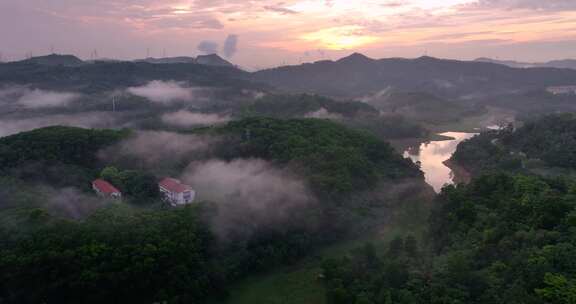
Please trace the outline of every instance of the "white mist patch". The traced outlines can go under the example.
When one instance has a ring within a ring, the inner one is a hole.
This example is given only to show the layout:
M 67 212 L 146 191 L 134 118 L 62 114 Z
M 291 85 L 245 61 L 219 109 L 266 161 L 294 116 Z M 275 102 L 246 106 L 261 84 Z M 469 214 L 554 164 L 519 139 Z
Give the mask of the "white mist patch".
M 76 93 L 51 91 L 38 89 L 31 89 L 25 86 L 11 86 L 9 87 L 4 87 L 0 89 L 0 103 L 5 104 L 15 104 L 26 108 L 33 109 L 55 107 L 63 107 L 80 98 L 82 96 Z
M 0 119 L 0 137 L 6 136 L 39 128 L 57 125 L 88 128 L 105 128 L 115 124 L 115 120 L 109 113 L 101 112 L 86 112 L 88 113 L 72 114 L 46 115 L 37 117 L 25 118 L 12 118 Z
M 207 114 L 190 112 L 185 110 L 164 114 L 161 118 L 164 123 L 175 126 L 184 127 L 188 127 L 200 125 L 209 125 L 222 124 L 227 122 L 231 120 L 231 116 L 224 115 L 224 116 L 216 114 Z
M 285 170 L 274 167 L 271 163 L 258 159 L 239 159 L 228 162 L 220 160 L 212 160 L 204 162 L 192 163 L 183 175 L 182 180 L 193 187 L 197 191 L 199 199 L 217 202 L 219 212 L 214 224 L 215 232 L 224 238 L 231 233 L 235 234 L 250 233 L 252 228 L 260 225 L 277 224 L 283 220 L 287 220 L 293 208 L 305 208 L 316 200 L 303 180 Z
M 337 120 L 343 118 L 341 114 L 330 112 L 326 109 L 322 107 L 318 110 L 313 112 L 308 113 L 304 116 L 307 118 L 327 119 L 329 119 Z
M 186 88 L 181 83 L 174 81 L 164 81 L 154 80 L 143 86 L 137 87 L 131 87 L 126 90 L 133 95 L 149 99 L 151 101 L 165 104 L 177 101 L 188 101 L 193 99 L 193 92 L 191 88 Z
M 13 100 L 17 99 L 21 93 L 23 91 L 27 88 L 23 86 L 6 86 L 1 88 L 0 89 L 0 102 L 4 102 L 8 101 L 12 99 Z
M 242 92 L 242 94 L 250 97 L 256 100 L 264 98 L 266 95 L 267 97 L 267 93 L 261 91 L 257 91 L 253 90 L 243 89 Z
M 30 108 L 62 107 L 67 105 L 80 97 L 80 95 L 75 93 L 60 92 L 46 91 L 38 89 L 34 89 L 26 92 L 19 98 L 17 102 L 25 107 Z
M 83 192 L 76 188 L 72 187 L 56 188 L 52 186 L 40 184 L 23 186 L 25 191 L 21 188 L 19 184 L 3 183 L 0 179 L 0 208 L 7 206 L 10 208 L 21 206 L 32 207 L 37 207 L 47 211 L 54 215 L 75 219 L 81 219 L 91 214 L 98 209 L 112 203 L 102 198 L 91 192 Z
M 99 152 L 99 157 L 104 160 L 116 160 L 125 156 L 135 157 L 140 160 L 145 167 L 156 169 L 177 162 L 201 152 L 208 150 L 210 146 L 217 142 L 215 138 L 161 131 L 139 131 L 133 136 L 111 147 L 105 149 Z
M 390 86 L 389 86 L 374 94 L 365 96 L 359 99 L 362 102 L 370 104 L 372 102 L 380 100 L 386 101 L 392 94 L 394 90 L 394 88 Z
M 70 188 L 56 189 L 45 187 L 44 191 L 47 198 L 45 206 L 47 209 L 75 219 L 83 218 L 100 208 L 110 203 L 110 202 L 94 195 L 89 195 L 80 191 L 75 188 Z

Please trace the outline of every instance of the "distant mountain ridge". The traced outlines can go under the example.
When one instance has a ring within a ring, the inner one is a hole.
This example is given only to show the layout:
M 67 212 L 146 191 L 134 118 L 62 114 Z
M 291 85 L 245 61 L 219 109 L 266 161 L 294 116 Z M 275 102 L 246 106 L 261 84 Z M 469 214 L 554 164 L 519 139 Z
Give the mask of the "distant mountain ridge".
M 498 64 L 505 65 L 510 67 L 519 68 L 557 68 L 576 69 L 576 59 L 571 59 L 557 60 L 541 63 L 535 63 L 521 62 L 509 60 L 499 60 L 483 57 L 482 57 L 475 60 L 475 61 L 480 62 L 485 62 Z
M 184 56 L 178 57 L 156 58 L 149 58 L 134 60 L 134 62 L 139 63 L 144 62 L 154 64 L 174 64 L 178 63 L 189 64 L 199 64 L 211 66 L 226 67 L 236 67 L 235 65 L 224 59 L 216 54 L 211 54 L 209 55 L 200 55 L 196 57 L 188 57 Z M 84 61 L 73 55 L 49 54 L 51 55 L 33 57 L 22 61 L 16 61 L 16 63 L 32 63 L 45 66 L 56 66 L 75 67 L 91 63 L 100 62 L 114 62 L 118 63 L 126 61 L 107 59 L 100 59 L 88 61 Z
M 196 58 L 194 57 L 181 56 L 179 57 L 173 57 L 157 58 L 151 57 L 143 59 L 139 59 L 133 61 L 135 62 L 144 62 L 154 64 L 165 64 L 186 63 L 196 63 Z
M 145 62 L 155 64 L 167 64 L 186 63 L 190 63 L 206 65 L 212 66 L 231 67 L 235 67 L 235 65 L 224 59 L 216 54 L 211 54 L 207 55 L 200 55 L 196 57 L 192 57 L 182 56 L 178 57 L 156 58 L 147 58 L 134 61 L 137 62 Z
M 548 68 L 526 69 L 512 68 L 504 65 L 487 62 L 473 61 L 463 61 L 440 59 L 426 56 L 414 59 L 396 58 L 372 59 L 361 54 L 356 53 L 336 61 L 321 61 L 294 66 L 286 66 L 259 71 L 252 74 L 254 81 L 263 82 L 281 89 L 297 92 L 311 93 L 340 98 L 357 98 L 377 93 L 389 87 L 405 91 L 425 92 L 443 97 L 454 98 L 465 98 L 503 94 L 532 90 L 541 90 L 549 86 L 571 85 L 576 84 L 576 71 L 563 69 Z
M 154 80 L 175 81 L 182 81 L 194 86 L 259 88 L 263 86 L 250 81 L 248 73 L 234 67 L 219 65 L 217 61 L 213 65 L 208 61 L 202 61 L 202 64 L 192 63 L 168 64 L 152 64 L 145 62 L 119 61 L 100 61 L 86 62 L 80 65 L 59 65 L 52 63 L 48 64 L 33 62 L 27 60 L 0 64 L 0 86 L 17 84 L 62 91 L 71 90 L 89 94 L 134 86 L 139 86 Z
M 489 62 L 448 60 L 424 56 L 416 59 L 395 58 L 373 59 L 358 52 L 335 61 L 327 60 L 293 66 L 284 66 L 252 73 L 243 71 L 216 54 L 192 57 L 152 58 L 134 61 L 83 61 L 71 55 L 52 55 L 32 58 L 27 60 L 0 64 L 0 83 L 12 83 L 38 85 L 60 89 L 78 87 L 88 90 L 136 85 L 153 80 L 189 81 L 197 85 L 208 86 L 235 86 L 240 83 L 247 86 L 272 88 L 293 93 L 311 93 L 339 99 L 361 99 L 391 88 L 403 92 L 422 92 L 452 101 L 493 100 L 495 96 L 520 96 L 527 92 L 545 92 L 550 86 L 576 86 L 576 70 L 552 68 L 516 68 Z
M 71 55 L 49 54 L 51 55 L 33 57 L 23 61 L 25 62 L 48 66 L 66 66 L 70 67 L 83 65 L 85 62 L 75 56 Z

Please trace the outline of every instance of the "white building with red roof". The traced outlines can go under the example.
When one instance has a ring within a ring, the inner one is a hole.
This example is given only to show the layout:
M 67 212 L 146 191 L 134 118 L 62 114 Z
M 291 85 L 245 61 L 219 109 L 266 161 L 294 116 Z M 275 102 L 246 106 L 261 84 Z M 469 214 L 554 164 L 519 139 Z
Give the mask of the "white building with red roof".
M 108 182 L 102 179 L 97 179 L 92 182 L 92 187 L 95 192 L 99 195 L 103 197 L 114 199 L 121 199 L 122 195 L 120 191 L 111 184 Z
M 165 201 L 169 202 L 173 206 L 184 205 L 192 203 L 194 201 L 196 193 L 190 186 L 183 184 L 180 180 L 172 178 L 164 178 L 159 184 L 159 189 L 163 196 Z

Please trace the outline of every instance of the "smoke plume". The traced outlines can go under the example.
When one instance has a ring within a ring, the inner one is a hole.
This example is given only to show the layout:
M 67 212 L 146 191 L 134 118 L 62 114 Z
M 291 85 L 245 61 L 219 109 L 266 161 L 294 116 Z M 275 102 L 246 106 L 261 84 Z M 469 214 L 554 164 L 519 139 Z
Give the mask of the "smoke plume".
M 162 117 L 162 121 L 167 124 L 180 127 L 187 127 L 203 125 L 212 125 L 225 123 L 231 120 L 231 116 L 224 116 L 216 114 L 211 114 L 195 113 L 183 110 L 179 111 L 165 114 Z
M 232 35 L 228 35 L 224 43 L 223 48 L 223 53 L 225 57 L 229 58 L 233 57 L 236 53 L 237 52 L 238 42 L 239 38 L 238 35 L 234 35 L 230 34 Z
M 218 48 L 219 46 L 217 42 L 206 40 L 200 42 L 197 47 L 198 51 L 202 52 L 204 54 L 208 55 L 213 54 L 217 54 L 218 52 Z
M 131 87 L 126 90 L 133 95 L 146 98 L 154 102 L 165 104 L 177 101 L 185 101 L 193 99 L 193 93 L 191 89 L 184 87 L 181 83 L 173 81 L 164 81 L 154 80 L 143 86 L 137 87 Z

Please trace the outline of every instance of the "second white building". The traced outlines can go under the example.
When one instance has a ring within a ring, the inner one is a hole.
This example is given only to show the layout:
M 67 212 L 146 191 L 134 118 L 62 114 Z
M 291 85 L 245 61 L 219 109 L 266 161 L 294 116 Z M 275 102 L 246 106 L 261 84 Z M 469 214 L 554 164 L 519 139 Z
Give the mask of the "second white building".
M 180 180 L 173 178 L 164 178 L 159 184 L 159 189 L 162 195 L 163 195 L 163 199 L 169 203 L 173 206 L 184 205 L 192 203 L 194 201 L 196 193 L 190 186 L 183 184 Z

